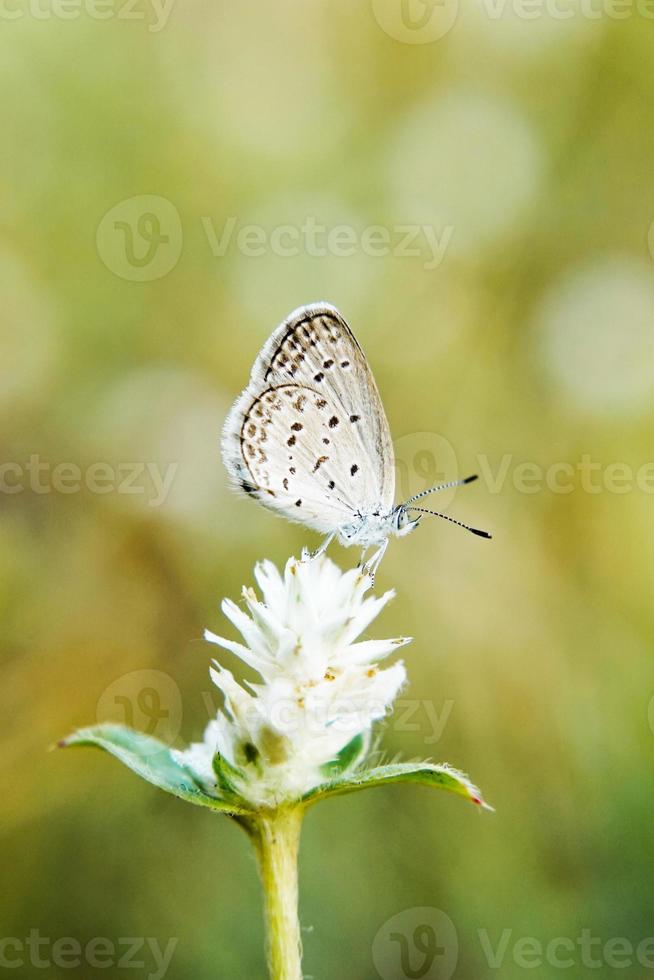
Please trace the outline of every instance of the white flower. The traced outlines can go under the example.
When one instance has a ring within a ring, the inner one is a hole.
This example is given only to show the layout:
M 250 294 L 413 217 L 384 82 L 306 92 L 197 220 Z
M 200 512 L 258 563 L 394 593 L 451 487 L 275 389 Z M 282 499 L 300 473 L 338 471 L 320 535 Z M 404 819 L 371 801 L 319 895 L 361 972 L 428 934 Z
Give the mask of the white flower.
M 207 631 L 205 639 L 232 652 L 260 675 L 262 683 L 238 682 L 228 670 L 215 661 L 210 675 L 224 695 L 224 709 L 208 724 L 202 741 L 175 755 L 210 788 L 216 783 L 212 762 L 216 752 L 236 770 L 229 775 L 239 793 L 256 806 L 272 806 L 300 796 L 326 781 L 328 769 L 350 745 L 354 764 L 366 751 L 372 724 L 386 714 L 407 677 L 402 661 L 382 670 L 377 663 L 409 639 L 356 641 L 395 593 L 389 591 L 380 598 L 364 597 L 371 584 L 371 577 L 357 568 L 344 573 L 325 555 L 312 560 L 288 560 L 283 575 L 267 560 L 255 566 L 255 577 L 263 595 L 262 602 L 251 588 L 242 589 L 248 614 L 228 599 L 221 608 L 242 636 L 243 643 L 228 640 Z

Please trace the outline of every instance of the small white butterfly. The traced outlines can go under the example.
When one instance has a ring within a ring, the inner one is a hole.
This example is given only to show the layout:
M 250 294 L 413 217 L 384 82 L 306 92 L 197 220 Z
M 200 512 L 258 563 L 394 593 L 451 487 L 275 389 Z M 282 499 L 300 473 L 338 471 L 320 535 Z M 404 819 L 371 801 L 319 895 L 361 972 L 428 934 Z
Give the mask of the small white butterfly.
M 368 568 L 373 573 L 384 555 L 390 535 L 403 536 L 416 529 L 421 517 L 412 518 L 409 512 L 428 513 L 446 519 L 486 538 L 491 536 L 443 514 L 413 506 L 416 500 L 439 490 L 473 481 L 475 476 L 427 490 L 398 505 L 394 503 L 395 480 L 394 457 L 390 431 L 376 384 L 363 352 L 339 310 L 326 303 L 317 303 L 295 309 L 274 331 L 255 361 L 248 386 L 235 402 L 225 422 L 222 438 L 222 459 L 235 486 L 275 512 L 327 535 L 317 554 L 322 553 L 336 535 L 345 546 L 379 547 Z

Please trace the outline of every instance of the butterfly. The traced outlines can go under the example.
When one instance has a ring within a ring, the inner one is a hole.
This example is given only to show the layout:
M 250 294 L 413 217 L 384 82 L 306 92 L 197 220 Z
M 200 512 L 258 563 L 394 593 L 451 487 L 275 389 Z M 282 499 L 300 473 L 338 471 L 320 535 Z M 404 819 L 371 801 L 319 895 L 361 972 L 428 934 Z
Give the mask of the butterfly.
M 341 313 L 331 304 L 320 302 L 295 309 L 273 332 L 254 363 L 248 385 L 235 402 L 226 419 L 222 435 L 222 458 L 234 486 L 276 513 L 327 535 L 314 557 L 324 552 L 335 537 L 345 546 L 358 545 L 363 549 L 362 560 L 370 547 L 378 549 L 366 568 L 373 575 L 385 552 L 391 535 L 402 537 L 416 529 L 424 513 L 440 517 L 485 538 L 492 536 L 443 514 L 414 505 L 428 494 L 476 480 L 476 475 L 425 490 L 399 504 L 395 504 L 395 467 L 391 434 L 375 380 L 362 349 Z

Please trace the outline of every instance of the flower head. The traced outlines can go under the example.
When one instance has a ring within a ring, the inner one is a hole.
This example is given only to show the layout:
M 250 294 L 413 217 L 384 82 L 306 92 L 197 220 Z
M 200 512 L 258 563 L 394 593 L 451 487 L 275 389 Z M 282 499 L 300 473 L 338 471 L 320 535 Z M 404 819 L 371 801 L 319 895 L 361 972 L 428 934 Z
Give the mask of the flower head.
M 402 661 L 382 669 L 378 662 L 410 639 L 356 641 L 394 594 L 391 590 L 379 598 L 366 597 L 372 578 L 358 569 L 343 572 L 323 555 L 313 560 L 289 559 L 282 575 L 270 561 L 257 564 L 254 575 L 263 596 L 260 600 L 251 588 L 242 589 L 246 611 L 227 599 L 221 609 L 241 635 L 243 643 L 228 640 L 207 631 L 205 639 L 233 653 L 259 674 L 260 682 L 239 684 L 230 671 L 215 661 L 210 676 L 224 695 L 224 707 L 206 728 L 203 741 L 176 755 L 208 787 L 215 785 L 214 758 L 217 754 L 230 765 L 230 776 L 238 793 L 257 806 L 270 806 L 302 796 L 325 781 L 330 766 L 351 767 L 365 755 L 373 723 L 384 716 L 407 678 Z

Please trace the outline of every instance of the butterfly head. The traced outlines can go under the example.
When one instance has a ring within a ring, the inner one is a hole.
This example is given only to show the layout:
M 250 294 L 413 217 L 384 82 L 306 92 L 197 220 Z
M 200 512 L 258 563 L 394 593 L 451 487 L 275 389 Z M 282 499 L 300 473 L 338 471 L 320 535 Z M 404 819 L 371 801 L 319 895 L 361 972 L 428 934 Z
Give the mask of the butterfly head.
M 407 508 L 402 504 L 395 507 L 391 514 L 392 520 L 392 529 L 394 534 L 399 537 L 404 537 L 416 529 L 420 522 L 421 518 L 412 519 L 409 515 Z

